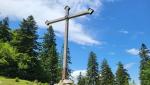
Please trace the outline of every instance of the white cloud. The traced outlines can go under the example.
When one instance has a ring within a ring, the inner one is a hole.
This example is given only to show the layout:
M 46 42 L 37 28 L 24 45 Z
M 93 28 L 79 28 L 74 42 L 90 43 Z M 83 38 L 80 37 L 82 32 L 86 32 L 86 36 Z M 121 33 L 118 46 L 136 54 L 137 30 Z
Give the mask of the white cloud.
M 148 53 L 148 56 L 150 56 L 150 53 Z
M 120 30 L 119 32 L 124 34 L 128 34 L 129 32 L 126 30 Z
M 119 0 L 104 0 L 102 1 L 112 2 L 121 1 Z
M 135 63 L 131 62 L 133 63 L 129 63 L 125 65 L 125 69 L 129 69 L 133 67 L 136 63 Z
M 109 2 L 114 2 L 116 0 L 105 0 Z
M 141 81 L 137 82 L 137 85 L 141 85 L 140 82 Z
M 77 79 L 81 71 L 82 76 L 86 76 L 86 70 L 75 70 L 77 71 L 73 71 L 71 75 L 73 77 L 73 81 L 76 83 L 77 83 Z
M 126 52 L 132 55 L 138 56 L 137 55 L 139 54 L 139 50 L 134 48 L 126 50 Z
M 37 23 L 40 27 L 46 27 L 45 22 L 47 19 L 50 20 L 51 20 L 64 16 L 64 7 L 65 5 L 69 5 L 71 8 L 71 12 L 76 12 L 81 10 L 85 10 L 89 7 L 93 8 L 96 11 L 101 8 L 102 2 L 101 4 L 101 0 L 65 0 L 4 0 L 6 1 L 0 0 L 0 17 L 9 16 L 11 20 L 21 20 L 22 18 L 26 18 L 27 16 L 32 15 L 34 16 Z M 96 45 L 101 44 L 101 42 L 96 40 L 91 36 L 93 34 L 90 34 L 86 33 L 85 29 L 88 30 L 88 28 L 84 28 L 84 26 L 80 23 L 79 23 L 74 20 L 70 20 L 70 28 L 69 32 L 70 32 L 69 36 L 69 40 L 75 42 L 79 44 L 86 45 L 91 45 L 95 44 Z M 53 24 L 54 29 L 58 34 L 62 36 L 64 32 L 64 22 L 60 22 L 60 23 Z M 81 19 L 86 19 L 84 18 L 78 18 Z
M 109 55 L 115 55 L 115 52 L 110 52 Z

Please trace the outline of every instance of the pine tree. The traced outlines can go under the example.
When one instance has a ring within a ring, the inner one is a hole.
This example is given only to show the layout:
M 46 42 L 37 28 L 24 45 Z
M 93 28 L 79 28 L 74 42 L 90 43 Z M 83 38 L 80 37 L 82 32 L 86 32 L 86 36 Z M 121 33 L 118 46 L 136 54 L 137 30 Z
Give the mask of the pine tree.
M 87 74 L 88 81 L 87 85 L 98 85 L 98 79 L 99 75 L 98 64 L 96 57 L 96 54 L 94 52 L 90 52 L 88 61 Z
M 55 35 L 52 27 L 53 26 L 49 27 L 47 31 L 48 31 L 44 36 L 43 47 L 42 54 L 41 52 L 42 63 L 42 67 L 43 67 L 47 77 L 47 81 L 51 82 L 50 83 L 50 85 L 54 85 L 56 82 L 57 84 L 60 77 L 57 75 L 59 75 L 58 64 L 58 56 L 56 48 Z
M 130 80 L 129 74 L 128 74 L 126 69 L 124 69 L 123 65 L 120 61 L 118 64 L 118 68 L 116 74 L 116 85 L 129 85 L 129 78 Z
M 135 81 L 133 81 L 135 80 L 131 81 L 129 85 L 136 85 Z
M 6 18 L 5 18 L 1 21 L 0 22 L 0 41 L 4 42 L 8 42 L 11 41 L 12 37 L 12 35 L 10 31 L 11 31 L 9 27 L 9 20 L 7 16 Z
M 78 77 L 78 85 L 82 85 L 81 78 L 82 80 L 82 76 L 81 71 Z
M 26 79 L 30 80 L 39 79 L 39 76 L 41 72 L 40 73 L 41 68 L 39 67 L 40 65 L 39 66 L 39 61 L 37 57 L 38 55 L 38 46 L 37 39 L 38 37 L 37 32 L 37 28 L 38 28 L 35 21 L 33 16 L 28 16 L 28 18 L 27 19 L 23 19 L 23 20 L 20 25 L 20 28 L 15 30 L 13 33 L 13 40 L 11 41 L 12 47 L 13 45 L 16 49 L 17 47 L 18 52 L 21 53 L 26 53 L 29 57 L 30 55 L 31 61 L 29 64 L 29 68 L 23 73 L 26 73 L 24 77 Z
M 143 74 L 145 74 L 144 77 L 145 80 L 144 81 L 145 84 L 150 85 L 150 60 L 148 60 L 147 63 L 148 64 L 144 67 L 147 69 L 143 70 Z
M 72 71 L 70 67 L 70 64 L 72 64 L 71 60 L 70 51 L 68 47 L 67 54 L 67 78 L 69 79 L 71 75 L 71 71 Z M 60 63 L 61 71 L 63 70 L 63 58 L 64 50 L 64 46 L 63 44 L 61 51 L 61 53 L 59 59 Z
M 86 81 L 87 83 L 86 78 L 85 76 L 82 76 L 81 71 L 78 77 L 78 81 L 77 85 L 86 85 Z
M 14 31 L 15 36 L 12 42 L 12 45 L 16 47 L 20 53 L 28 53 L 29 56 L 34 56 L 34 58 L 37 54 L 36 49 L 37 51 L 37 43 L 38 45 L 37 41 L 38 35 L 36 34 L 37 28 L 38 28 L 34 19 L 33 16 L 29 16 L 27 19 L 23 19 L 23 20 L 20 25 L 20 28 Z
M 150 77 L 149 79 L 150 75 L 150 62 L 149 64 L 150 60 L 150 56 L 149 53 L 150 55 L 150 50 L 147 48 L 145 44 L 142 44 L 139 55 L 140 55 L 141 59 L 140 66 L 140 75 L 141 85 L 149 85 L 150 83 Z
M 62 75 L 63 67 L 63 57 L 60 52 L 59 54 L 58 52 L 58 79 L 62 79 Z
M 108 61 L 104 59 L 102 63 L 101 70 L 101 77 L 100 75 L 101 84 L 99 85 L 114 85 L 114 76 L 112 72 L 110 67 L 109 66 L 107 62 Z

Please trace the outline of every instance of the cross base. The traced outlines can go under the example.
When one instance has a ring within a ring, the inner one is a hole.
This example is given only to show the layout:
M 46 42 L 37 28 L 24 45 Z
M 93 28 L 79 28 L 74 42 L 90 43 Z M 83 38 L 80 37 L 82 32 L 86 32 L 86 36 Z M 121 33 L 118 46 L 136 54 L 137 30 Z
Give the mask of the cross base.
M 57 84 L 53 84 L 56 85 L 74 85 L 74 82 L 71 80 L 66 79 L 64 80 L 59 80 L 61 81 Z

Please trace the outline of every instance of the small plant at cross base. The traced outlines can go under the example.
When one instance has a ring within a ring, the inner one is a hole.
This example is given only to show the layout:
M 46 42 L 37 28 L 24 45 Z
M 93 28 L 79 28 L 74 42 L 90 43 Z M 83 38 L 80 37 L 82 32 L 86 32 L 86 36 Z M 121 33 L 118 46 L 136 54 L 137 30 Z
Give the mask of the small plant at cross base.
M 18 77 L 16 77 L 15 80 L 17 82 L 19 82 L 20 81 Z

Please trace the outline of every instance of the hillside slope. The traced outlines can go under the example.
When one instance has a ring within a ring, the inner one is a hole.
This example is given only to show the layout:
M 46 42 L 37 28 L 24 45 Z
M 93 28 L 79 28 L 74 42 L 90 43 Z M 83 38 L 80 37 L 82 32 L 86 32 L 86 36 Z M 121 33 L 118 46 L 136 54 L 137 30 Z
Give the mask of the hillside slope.
M 0 77 L 0 85 L 49 85 L 46 83 L 41 83 L 36 81 L 36 80 L 33 82 L 25 80 L 23 80 L 16 78 L 14 79 L 8 78 L 1 76 Z

